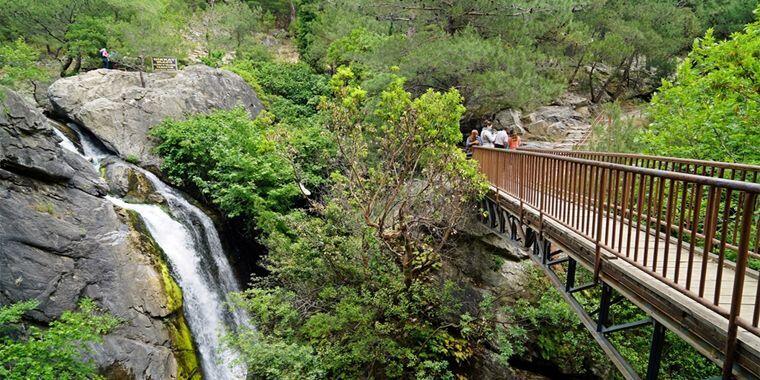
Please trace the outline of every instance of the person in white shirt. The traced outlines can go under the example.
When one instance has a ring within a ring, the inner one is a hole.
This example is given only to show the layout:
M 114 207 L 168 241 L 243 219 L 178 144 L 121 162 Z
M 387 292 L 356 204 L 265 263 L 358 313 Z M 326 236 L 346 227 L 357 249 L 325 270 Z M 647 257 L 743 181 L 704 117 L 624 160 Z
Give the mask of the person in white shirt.
M 500 128 L 495 134 L 494 143 L 495 148 L 502 149 L 506 149 L 509 137 L 507 132 L 504 128 Z
M 495 147 L 494 143 L 496 135 L 493 129 L 492 124 L 490 120 L 485 120 L 481 135 L 482 145 L 480 146 L 487 148 L 493 148 Z

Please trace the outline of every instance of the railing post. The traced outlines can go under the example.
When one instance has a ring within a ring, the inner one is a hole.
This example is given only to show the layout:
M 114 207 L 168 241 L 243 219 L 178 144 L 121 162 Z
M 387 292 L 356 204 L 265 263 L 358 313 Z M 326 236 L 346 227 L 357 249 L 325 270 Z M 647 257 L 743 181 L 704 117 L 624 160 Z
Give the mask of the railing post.
M 607 170 L 602 170 L 601 177 L 597 194 L 597 217 L 595 243 L 595 255 L 594 278 L 598 282 L 601 269 L 601 237 L 602 225 L 604 214 L 604 207 L 603 209 L 605 194 L 604 189 L 606 185 Z
M 753 193 L 746 193 L 744 197 L 740 240 L 738 248 L 738 255 L 736 264 L 734 284 L 729 319 L 728 333 L 725 351 L 725 359 L 722 374 L 723 379 L 727 380 L 732 378 L 733 366 L 736 359 L 736 350 L 738 329 L 737 320 L 739 317 L 749 253 L 749 243 L 755 202 L 757 198 L 757 194 Z
M 525 175 L 526 175 L 524 166 L 525 160 L 523 155 L 519 155 L 518 169 L 519 175 L 518 189 L 518 193 L 520 201 L 520 222 L 523 223 L 524 219 L 524 207 L 525 185 Z

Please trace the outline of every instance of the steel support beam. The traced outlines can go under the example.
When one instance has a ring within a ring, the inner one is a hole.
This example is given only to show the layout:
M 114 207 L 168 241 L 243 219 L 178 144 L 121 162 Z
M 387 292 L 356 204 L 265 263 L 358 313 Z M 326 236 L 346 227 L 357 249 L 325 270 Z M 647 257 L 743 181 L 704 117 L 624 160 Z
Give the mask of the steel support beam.
M 570 259 L 568 263 L 568 266 L 566 274 L 565 291 L 572 294 L 572 290 L 575 286 L 575 280 L 577 267 L 577 263 L 575 260 L 568 256 Z
M 653 319 L 653 332 L 646 378 L 648 380 L 655 380 L 659 377 L 659 372 L 665 338 L 666 329 L 664 325 Z
M 597 332 L 603 332 L 609 316 L 609 311 L 611 304 L 612 288 L 608 285 L 602 281 L 602 291 L 600 299 L 600 303 L 599 312 L 597 320 L 597 326 L 596 328 Z
M 608 334 L 622 331 L 643 326 L 652 323 L 652 319 L 650 318 L 640 320 L 621 324 L 620 324 L 604 328 L 602 332 Z

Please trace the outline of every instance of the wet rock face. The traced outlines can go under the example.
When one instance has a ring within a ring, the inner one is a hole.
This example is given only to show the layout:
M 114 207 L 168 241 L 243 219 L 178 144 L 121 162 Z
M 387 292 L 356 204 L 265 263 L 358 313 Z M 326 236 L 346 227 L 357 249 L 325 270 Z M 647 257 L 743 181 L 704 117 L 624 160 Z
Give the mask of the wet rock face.
M 108 184 L 110 193 L 130 203 L 164 203 L 165 199 L 158 193 L 153 185 L 148 178 L 133 165 L 120 162 L 108 158 L 103 164 L 103 175 Z
M 110 149 L 125 159 L 137 160 L 141 166 L 154 170 L 158 168 L 161 160 L 151 152 L 155 142 L 149 135 L 150 128 L 169 118 L 181 119 L 193 114 L 210 112 L 217 109 L 229 109 L 239 106 L 245 107 L 253 117 L 264 109 L 255 92 L 237 75 L 228 71 L 197 65 L 175 72 L 143 73 L 142 80 L 139 73 L 100 69 L 72 77 L 60 79 L 49 87 L 48 92 L 52 105 L 57 113 L 78 123 L 95 134 Z
M 116 209 L 104 196 L 108 188 L 90 163 L 79 156 L 58 146 L 59 138 L 53 133 L 46 118 L 12 92 L 6 92 L 0 104 L 0 304 L 5 305 L 34 298 L 40 301 L 40 306 L 29 315 L 34 320 L 43 324 L 57 318 L 63 311 L 73 309 L 81 297 L 91 297 L 105 310 L 124 321 L 95 351 L 94 359 L 103 368 L 118 368 L 118 372 L 133 378 L 176 379 L 177 365 L 166 321 L 178 312 L 176 302 L 167 298 L 164 281 L 156 266 L 156 258 L 141 248 L 146 238 L 133 227 L 126 212 Z

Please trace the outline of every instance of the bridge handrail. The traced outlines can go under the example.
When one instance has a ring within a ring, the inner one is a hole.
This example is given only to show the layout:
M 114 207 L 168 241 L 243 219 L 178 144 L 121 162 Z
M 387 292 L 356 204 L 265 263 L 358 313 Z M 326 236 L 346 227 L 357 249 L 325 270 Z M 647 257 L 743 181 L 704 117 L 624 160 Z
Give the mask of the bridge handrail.
M 739 326 L 760 337 L 760 286 L 753 290 L 752 301 L 743 301 L 744 285 L 749 276 L 757 283 L 758 271 L 748 269 L 751 250 L 760 252 L 760 208 L 757 204 L 760 188 L 758 183 L 581 158 L 532 150 L 509 150 L 477 147 L 472 155 L 494 187 L 519 201 L 519 214 L 523 215 L 526 207 L 536 210 L 542 219 L 549 218 L 591 242 L 596 248 L 595 270 L 598 275 L 602 265 L 602 250 L 622 259 L 728 320 L 727 358 L 732 358 Z M 733 272 L 733 286 L 729 296 L 721 293 L 724 272 Z M 741 314 L 742 302 L 746 305 L 747 312 Z M 736 255 L 734 264 L 731 255 Z
M 508 150 L 493 148 L 475 147 L 476 150 L 483 150 L 494 151 L 512 154 L 517 154 L 554 159 L 560 158 L 564 161 L 596 166 L 608 169 L 624 171 L 637 174 L 652 175 L 664 178 L 684 181 L 704 185 L 715 186 L 754 193 L 760 195 L 760 184 L 755 183 L 716 177 L 712 177 L 688 173 L 676 172 L 622 164 L 567 156 L 560 154 L 545 152 L 541 150 L 526 149 Z
M 760 179 L 757 173 L 760 173 L 760 165 L 689 159 L 674 157 L 670 157 L 629 153 L 600 152 L 596 151 L 564 150 L 550 150 L 534 148 L 520 148 L 519 151 L 525 151 L 541 153 L 547 153 L 561 156 L 591 159 L 597 161 L 610 162 L 617 160 L 615 163 L 634 166 L 653 167 L 657 164 L 658 168 L 668 170 L 680 172 L 684 170 L 680 165 L 687 165 L 686 171 L 693 165 L 693 170 L 696 175 L 701 167 L 702 169 L 701 175 L 723 177 L 728 174 L 726 170 L 730 170 L 732 179 L 736 179 L 737 176 L 743 176 L 742 180 L 748 180 L 747 174 L 752 173 L 753 177 L 750 182 L 756 182 Z M 709 167 L 711 173 L 706 173 Z M 662 168 L 664 162 L 666 167 Z M 679 164 L 678 169 L 675 164 Z

